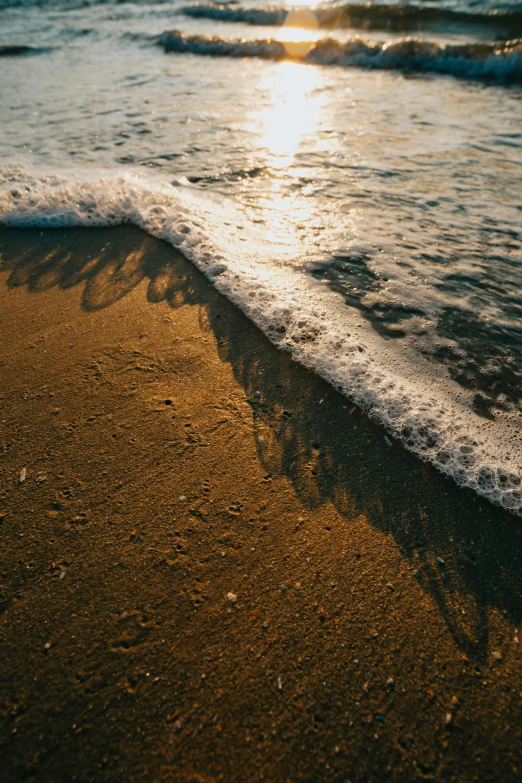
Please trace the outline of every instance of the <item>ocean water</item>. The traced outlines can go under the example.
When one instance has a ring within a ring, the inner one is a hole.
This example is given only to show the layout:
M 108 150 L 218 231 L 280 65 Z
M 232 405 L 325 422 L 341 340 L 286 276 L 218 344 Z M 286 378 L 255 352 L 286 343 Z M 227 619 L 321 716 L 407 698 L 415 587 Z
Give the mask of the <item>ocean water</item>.
M 178 247 L 281 348 L 328 380 L 385 427 L 391 448 L 406 447 L 461 483 L 518 514 L 522 508 L 522 3 L 463 0 L 418 3 L 326 4 L 319 6 L 266 5 L 253 1 L 197 4 L 179 0 L 120 2 L 108 0 L 0 0 L 0 223 L 15 225 L 107 225 L 129 221 Z

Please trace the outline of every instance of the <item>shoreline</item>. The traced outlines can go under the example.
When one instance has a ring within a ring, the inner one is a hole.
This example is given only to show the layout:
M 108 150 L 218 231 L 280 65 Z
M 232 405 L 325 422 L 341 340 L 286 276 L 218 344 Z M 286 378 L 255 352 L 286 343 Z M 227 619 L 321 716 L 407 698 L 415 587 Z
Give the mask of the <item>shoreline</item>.
M 0 229 L 0 314 L 2 334 L 2 482 L 0 488 L 0 530 L 4 544 L 0 624 L 2 643 L 0 761 L 13 780 L 180 780 L 418 780 L 494 780 L 518 779 L 522 679 L 517 635 L 522 616 L 522 533 L 518 519 L 457 485 L 403 449 L 385 445 L 384 432 L 329 385 L 279 351 L 176 250 L 132 227 L 107 229 Z
M 40 222 L 87 228 L 99 221 L 142 228 L 149 236 L 165 240 L 189 260 L 282 351 L 288 351 L 295 361 L 316 373 L 383 426 L 392 439 L 463 486 L 471 487 L 477 494 L 521 517 L 522 496 L 520 492 L 520 417 L 517 413 L 517 368 L 511 368 L 504 384 L 498 364 L 503 355 L 494 342 L 477 353 L 478 345 L 470 346 L 464 329 L 456 338 L 453 354 L 464 352 L 456 365 L 440 349 L 425 356 L 422 345 L 394 339 L 396 315 L 400 322 L 402 306 L 383 317 L 379 307 L 368 316 L 360 295 L 346 297 L 345 283 L 325 275 L 320 281 L 318 267 L 308 275 L 292 270 L 292 266 L 272 264 L 273 248 L 257 229 L 242 238 L 243 226 L 239 222 L 237 235 L 226 236 L 219 228 L 219 220 L 228 226 L 228 211 L 213 213 L 194 193 L 150 190 L 145 180 L 132 183 L 125 174 L 109 179 L 61 181 L 49 189 L 45 176 L 26 187 L 3 188 L 0 197 L 5 226 L 41 229 Z M 157 277 L 157 270 L 141 268 L 139 261 L 130 261 L 132 269 L 119 285 L 112 284 L 109 296 L 117 298 L 134 285 L 132 275 Z M 86 213 L 82 211 L 85 186 L 98 194 Z M 111 181 L 110 200 L 97 203 Z M 470 332 L 484 327 L 475 321 Z M 99 274 L 92 268 L 90 278 Z M 358 281 L 360 291 L 367 285 Z

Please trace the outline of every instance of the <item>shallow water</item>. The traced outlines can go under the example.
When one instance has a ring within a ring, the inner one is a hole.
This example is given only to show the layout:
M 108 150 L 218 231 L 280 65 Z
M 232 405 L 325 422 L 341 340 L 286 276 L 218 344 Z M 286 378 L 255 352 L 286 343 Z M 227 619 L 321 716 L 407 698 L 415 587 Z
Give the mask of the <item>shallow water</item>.
M 268 7 L 252 2 L 225 6 L 164 3 L 0 2 L 0 47 L 31 47 L 1 53 L 0 214 L 4 222 L 47 224 L 134 222 L 180 246 L 272 339 L 368 409 L 396 439 L 457 479 L 516 512 L 521 506 L 520 479 L 522 464 L 520 403 L 522 372 L 521 281 L 522 49 L 518 41 L 506 45 L 507 33 L 522 31 L 522 4 L 446 2 L 399 9 L 323 6 L 309 30 L 281 28 L 285 6 Z M 285 47 L 298 46 L 298 59 L 285 59 Z M 342 21 L 330 24 L 332 7 Z

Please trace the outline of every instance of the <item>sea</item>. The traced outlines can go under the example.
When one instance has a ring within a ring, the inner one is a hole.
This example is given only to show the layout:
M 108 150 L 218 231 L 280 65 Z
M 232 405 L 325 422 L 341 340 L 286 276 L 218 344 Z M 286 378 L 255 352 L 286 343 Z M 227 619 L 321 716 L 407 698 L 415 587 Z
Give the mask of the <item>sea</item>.
M 264 4 L 255 0 L 228 2 L 80 0 L 0 0 L 0 224 L 20 226 L 105 226 L 130 222 L 179 249 L 280 348 L 327 380 L 383 427 L 383 447 L 406 448 L 465 486 L 514 513 L 522 514 L 522 3 L 511 0 L 434 0 L 416 3 L 324 3 L 320 5 Z

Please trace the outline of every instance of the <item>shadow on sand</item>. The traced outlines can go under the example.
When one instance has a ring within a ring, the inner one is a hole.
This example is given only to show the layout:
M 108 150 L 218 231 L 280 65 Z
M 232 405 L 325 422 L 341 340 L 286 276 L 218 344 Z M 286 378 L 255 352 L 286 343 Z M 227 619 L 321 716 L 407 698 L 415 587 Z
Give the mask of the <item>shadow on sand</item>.
M 229 363 L 251 406 L 257 435 L 263 434 L 262 446 L 255 437 L 259 459 L 268 473 L 287 475 L 303 503 L 312 510 L 329 500 L 349 524 L 354 515 L 364 514 L 372 526 L 392 536 L 404 557 L 417 569 L 416 579 L 435 601 L 459 649 L 478 665 L 484 663 L 488 650 L 488 612 L 495 608 L 517 627 L 522 617 L 522 527 L 519 519 L 483 501 L 401 449 L 385 445 L 384 432 L 324 381 L 301 367 L 276 348 L 176 250 L 134 228 L 126 226 L 109 229 L 56 229 L 38 230 L 0 229 L 0 266 L 7 287 L 26 287 L 34 295 L 55 286 L 65 289 L 83 285 L 82 307 L 90 312 L 109 307 L 141 283 L 150 302 L 166 301 L 173 309 L 186 304 L 199 307 L 201 325 L 213 333 L 221 359 Z

